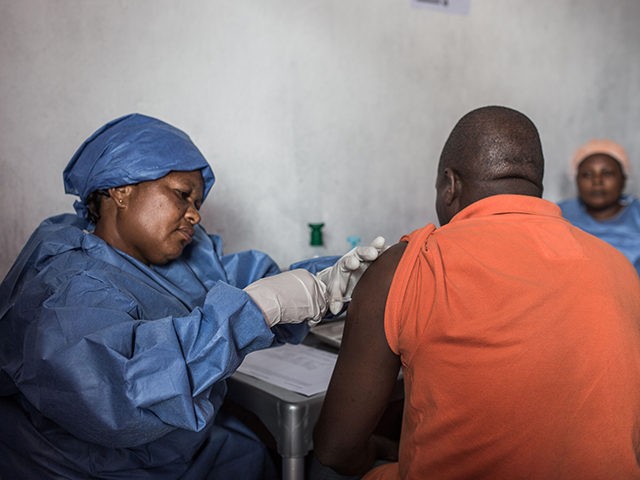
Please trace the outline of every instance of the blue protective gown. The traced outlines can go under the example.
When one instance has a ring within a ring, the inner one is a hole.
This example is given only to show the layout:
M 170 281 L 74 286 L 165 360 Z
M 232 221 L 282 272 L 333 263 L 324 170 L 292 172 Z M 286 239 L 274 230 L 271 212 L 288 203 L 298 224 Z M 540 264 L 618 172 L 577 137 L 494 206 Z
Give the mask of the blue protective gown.
M 226 391 L 224 379 L 232 374 L 247 354 L 281 341 L 298 342 L 306 335 L 307 325 L 267 327 L 261 313 L 242 288 L 256 279 L 279 272 L 277 265 L 265 254 L 254 251 L 222 256 L 220 239 L 200 228 L 180 258 L 164 266 L 148 266 L 113 248 L 86 230 L 88 222 L 76 215 L 65 214 L 45 220 L 33 234 L 0 287 L 0 446 L 0 478 L 82 478 L 139 479 L 269 478 L 275 472 L 254 435 L 235 419 L 217 415 Z
M 591 234 L 607 242 L 619 250 L 632 262 L 640 275 L 640 202 L 637 198 L 630 196 L 624 196 L 621 201 L 624 207 L 616 216 L 606 220 L 596 220 L 588 214 L 584 205 L 578 198 L 567 200 L 559 203 L 564 217 L 574 225 Z

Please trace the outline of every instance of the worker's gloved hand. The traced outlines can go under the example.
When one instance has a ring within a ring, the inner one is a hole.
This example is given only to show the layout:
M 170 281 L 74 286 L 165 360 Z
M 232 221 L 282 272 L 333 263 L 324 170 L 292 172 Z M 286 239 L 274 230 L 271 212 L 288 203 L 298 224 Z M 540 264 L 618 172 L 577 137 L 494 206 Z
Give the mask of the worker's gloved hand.
M 369 246 L 359 246 L 354 248 L 338 260 L 333 266 L 320 271 L 317 275 L 327 288 L 327 299 L 331 313 L 337 315 L 342 309 L 345 303 L 349 302 L 354 288 L 356 284 L 364 272 L 368 267 L 385 249 L 385 239 L 382 237 L 376 237 Z
M 304 269 L 295 269 L 258 280 L 247 286 L 244 290 L 258 306 L 263 313 L 267 326 L 272 327 L 279 323 L 298 323 L 308 320 L 312 323 L 316 323 L 320 321 L 327 311 L 326 292 L 326 286 L 314 275 Z

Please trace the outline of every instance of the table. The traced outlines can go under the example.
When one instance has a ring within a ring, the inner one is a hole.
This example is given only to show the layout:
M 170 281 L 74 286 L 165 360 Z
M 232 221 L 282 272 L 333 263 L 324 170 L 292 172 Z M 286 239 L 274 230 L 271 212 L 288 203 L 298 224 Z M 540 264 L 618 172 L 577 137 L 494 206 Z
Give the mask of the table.
M 278 454 L 282 456 L 282 480 L 303 480 L 305 471 L 305 458 L 313 447 L 313 430 L 320 413 L 325 394 L 322 392 L 311 396 L 307 396 L 282 388 L 260 379 L 236 371 L 227 381 L 228 389 L 227 398 L 236 404 L 248 410 L 256 415 L 273 436 L 276 442 Z M 400 376 L 392 399 L 397 400 L 403 398 L 403 382 Z M 310 339 L 303 342 L 321 348 L 321 344 Z
M 276 442 L 278 454 L 283 457 L 282 470 L 282 480 L 304 480 L 305 458 L 312 448 L 312 435 L 314 426 L 319 416 L 325 392 L 308 397 L 273 385 L 254 377 L 237 372 L 227 380 L 228 389 L 227 398 L 246 409 L 252 412 L 258 417 L 273 436 Z

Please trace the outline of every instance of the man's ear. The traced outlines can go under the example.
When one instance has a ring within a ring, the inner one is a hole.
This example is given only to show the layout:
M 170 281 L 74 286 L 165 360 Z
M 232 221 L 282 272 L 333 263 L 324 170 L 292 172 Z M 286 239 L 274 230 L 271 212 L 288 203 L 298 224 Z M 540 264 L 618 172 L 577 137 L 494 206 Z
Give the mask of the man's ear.
M 109 195 L 113 200 L 115 204 L 118 208 L 123 208 L 127 206 L 129 198 L 131 194 L 132 188 L 130 184 L 125 186 L 117 187 L 113 187 L 108 189 Z
M 453 169 L 449 168 L 445 168 L 443 175 L 444 179 L 443 200 L 447 206 L 451 206 L 458 202 L 460 198 L 461 192 L 461 180 L 459 176 Z

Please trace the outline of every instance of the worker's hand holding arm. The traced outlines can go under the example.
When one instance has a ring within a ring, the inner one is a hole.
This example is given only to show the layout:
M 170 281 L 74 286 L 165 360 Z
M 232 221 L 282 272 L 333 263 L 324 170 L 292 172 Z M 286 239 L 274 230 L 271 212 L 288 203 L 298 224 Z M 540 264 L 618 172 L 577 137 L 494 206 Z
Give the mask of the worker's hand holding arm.
M 334 265 L 319 272 L 317 276 L 327 286 L 327 297 L 329 305 L 329 309 L 332 314 L 337 315 L 342 309 L 345 303 L 349 302 L 354 288 L 364 272 L 369 266 L 385 250 L 385 239 L 382 237 L 376 237 L 369 246 L 359 246 L 354 248 L 338 260 Z
M 260 279 L 247 286 L 244 290 L 262 311 L 267 324 L 270 328 L 277 324 L 292 323 L 299 323 L 304 321 L 317 322 L 324 316 L 327 310 L 326 287 L 316 276 L 303 269 L 296 269 Z
M 353 299 L 348 310 L 340 352 L 314 433 L 314 450 L 319 462 L 343 474 L 361 475 L 371 468 L 376 459 L 396 460 L 397 452 L 389 448 L 389 442 L 382 442 L 374 433 L 388 405 L 395 387 L 401 363 L 399 358 L 388 346 L 384 329 L 384 315 L 387 296 L 396 267 L 407 244 L 401 243 L 390 249 L 366 271 L 355 290 Z

